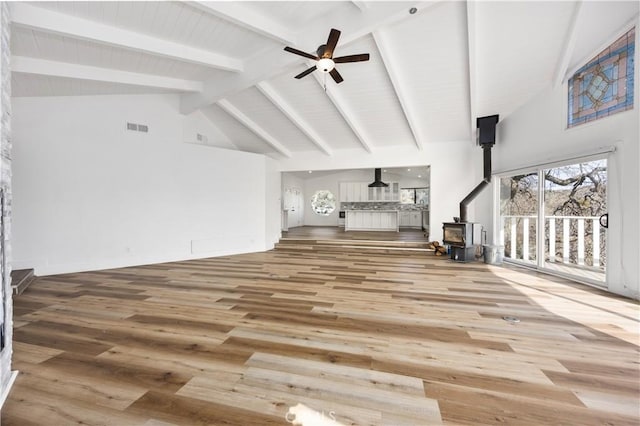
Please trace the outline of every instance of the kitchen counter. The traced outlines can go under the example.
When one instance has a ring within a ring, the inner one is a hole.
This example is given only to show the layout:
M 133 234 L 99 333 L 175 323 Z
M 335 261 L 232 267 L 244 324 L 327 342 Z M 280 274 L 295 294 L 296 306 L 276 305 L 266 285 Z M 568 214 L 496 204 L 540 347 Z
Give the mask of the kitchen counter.
M 355 230 L 366 231 L 399 231 L 399 210 L 369 209 L 367 210 L 345 210 L 345 231 Z

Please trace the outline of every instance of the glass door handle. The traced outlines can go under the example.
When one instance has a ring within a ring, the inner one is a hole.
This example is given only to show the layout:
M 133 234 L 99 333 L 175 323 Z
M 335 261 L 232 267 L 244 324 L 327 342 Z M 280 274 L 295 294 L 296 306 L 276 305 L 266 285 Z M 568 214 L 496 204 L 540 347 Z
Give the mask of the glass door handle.
M 600 216 L 599 221 L 600 225 L 605 228 L 608 228 L 608 213 L 607 213 Z

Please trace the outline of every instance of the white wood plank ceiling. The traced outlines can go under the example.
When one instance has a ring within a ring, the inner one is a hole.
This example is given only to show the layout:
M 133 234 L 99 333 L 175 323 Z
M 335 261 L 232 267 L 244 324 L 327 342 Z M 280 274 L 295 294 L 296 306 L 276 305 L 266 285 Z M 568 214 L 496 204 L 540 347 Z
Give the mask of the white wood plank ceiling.
M 534 1 L 503 2 L 425 1 L 421 2 L 303 1 L 143 2 L 61 1 L 12 3 L 12 88 L 14 97 L 173 93 L 181 97 L 181 112 L 188 115 L 199 109 L 227 139 L 211 138 L 210 142 L 280 158 L 294 158 L 301 152 L 329 156 L 361 149 L 363 155 L 394 146 L 424 151 L 430 143 L 468 141 L 474 137 L 475 117 L 500 113 L 501 120 L 549 86 L 561 84 L 582 61 L 637 20 L 637 1 L 542 2 Z M 299 80 L 292 78 L 314 63 L 284 51 L 286 45 L 311 53 L 324 43 L 332 27 L 342 31 L 334 56 L 369 53 L 370 61 L 336 65 L 345 82 L 339 84 L 317 71 Z

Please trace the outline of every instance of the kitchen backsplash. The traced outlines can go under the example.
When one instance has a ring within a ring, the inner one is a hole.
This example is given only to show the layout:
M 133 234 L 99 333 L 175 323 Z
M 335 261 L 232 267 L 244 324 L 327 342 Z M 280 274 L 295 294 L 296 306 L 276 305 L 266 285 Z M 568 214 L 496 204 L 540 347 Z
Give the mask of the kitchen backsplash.
M 397 202 L 342 202 L 340 205 L 340 210 L 392 210 L 413 211 L 417 211 L 428 210 L 428 206 L 426 206 L 419 204 L 401 204 Z

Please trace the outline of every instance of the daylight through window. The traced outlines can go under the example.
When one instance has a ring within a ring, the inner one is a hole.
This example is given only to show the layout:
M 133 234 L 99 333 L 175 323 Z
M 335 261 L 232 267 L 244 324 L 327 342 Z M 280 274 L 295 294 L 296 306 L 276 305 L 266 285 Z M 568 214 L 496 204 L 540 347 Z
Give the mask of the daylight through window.
M 568 81 L 568 128 L 633 108 L 635 27 L 633 28 L 600 53 L 575 73 Z

